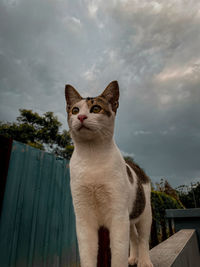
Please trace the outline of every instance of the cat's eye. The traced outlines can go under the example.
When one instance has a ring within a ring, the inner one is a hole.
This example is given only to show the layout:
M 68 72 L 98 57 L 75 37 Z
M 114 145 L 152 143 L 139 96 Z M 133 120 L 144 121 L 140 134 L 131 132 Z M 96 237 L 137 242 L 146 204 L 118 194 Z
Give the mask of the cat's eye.
M 90 112 L 93 113 L 99 113 L 100 112 L 102 108 L 98 105 L 94 105 L 91 109 Z
M 72 110 L 72 114 L 75 115 L 79 113 L 79 108 L 78 107 L 74 107 Z

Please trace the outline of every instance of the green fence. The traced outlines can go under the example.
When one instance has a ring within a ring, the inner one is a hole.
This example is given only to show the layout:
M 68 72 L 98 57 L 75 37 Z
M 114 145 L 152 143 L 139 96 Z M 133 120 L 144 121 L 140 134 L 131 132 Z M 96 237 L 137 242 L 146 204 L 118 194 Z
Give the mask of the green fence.
M 69 183 L 69 174 L 68 161 L 58 158 L 54 155 L 41 151 L 21 143 L 14 141 L 12 147 L 2 209 L 0 223 L 0 267 L 72 267 L 79 266 L 79 261 L 75 227 L 75 220 Z

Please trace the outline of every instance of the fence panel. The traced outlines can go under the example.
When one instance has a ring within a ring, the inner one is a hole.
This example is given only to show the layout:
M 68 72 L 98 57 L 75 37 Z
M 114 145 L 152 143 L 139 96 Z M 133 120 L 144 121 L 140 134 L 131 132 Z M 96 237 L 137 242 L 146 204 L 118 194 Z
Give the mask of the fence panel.
M 13 143 L 6 185 L 0 223 L 0 263 L 1 267 L 72 267 L 79 266 L 79 261 L 75 227 L 75 220 L 69 183 L 69 174 L 68 161 L 63 159 L 56 158 L 56 156 L 36 149 L 21 143 L 14 141 Z

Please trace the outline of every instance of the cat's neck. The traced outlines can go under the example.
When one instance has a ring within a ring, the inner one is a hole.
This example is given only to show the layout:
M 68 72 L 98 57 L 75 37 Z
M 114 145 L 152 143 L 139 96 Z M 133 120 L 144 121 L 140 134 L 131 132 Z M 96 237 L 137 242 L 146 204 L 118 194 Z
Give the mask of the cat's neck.
M 93 157 L 97 155 L 102 156 L 108 153 L 116 146 L 113 138 L 109 138 L 111 139 L 104 139 L 106 140 L 99 139 L 101 140 L 83 141 L 75 141 L 74 144 L 74 153 L 80 157 L 82 158 Z

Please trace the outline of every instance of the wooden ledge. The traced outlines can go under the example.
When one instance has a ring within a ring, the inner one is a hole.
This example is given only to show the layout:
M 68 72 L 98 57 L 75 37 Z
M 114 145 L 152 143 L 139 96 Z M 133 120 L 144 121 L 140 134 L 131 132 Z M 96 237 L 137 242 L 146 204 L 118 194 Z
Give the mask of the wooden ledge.
M 200 266 L 200 253 L 198 247 L 197 239 L 195 230 L 193 229 L 185 229 L 179 231 L 169 238 L 152 249 L 150 251 L 150 256 L 154 267 L 191 267 L 189 266 L 195 267 Z

